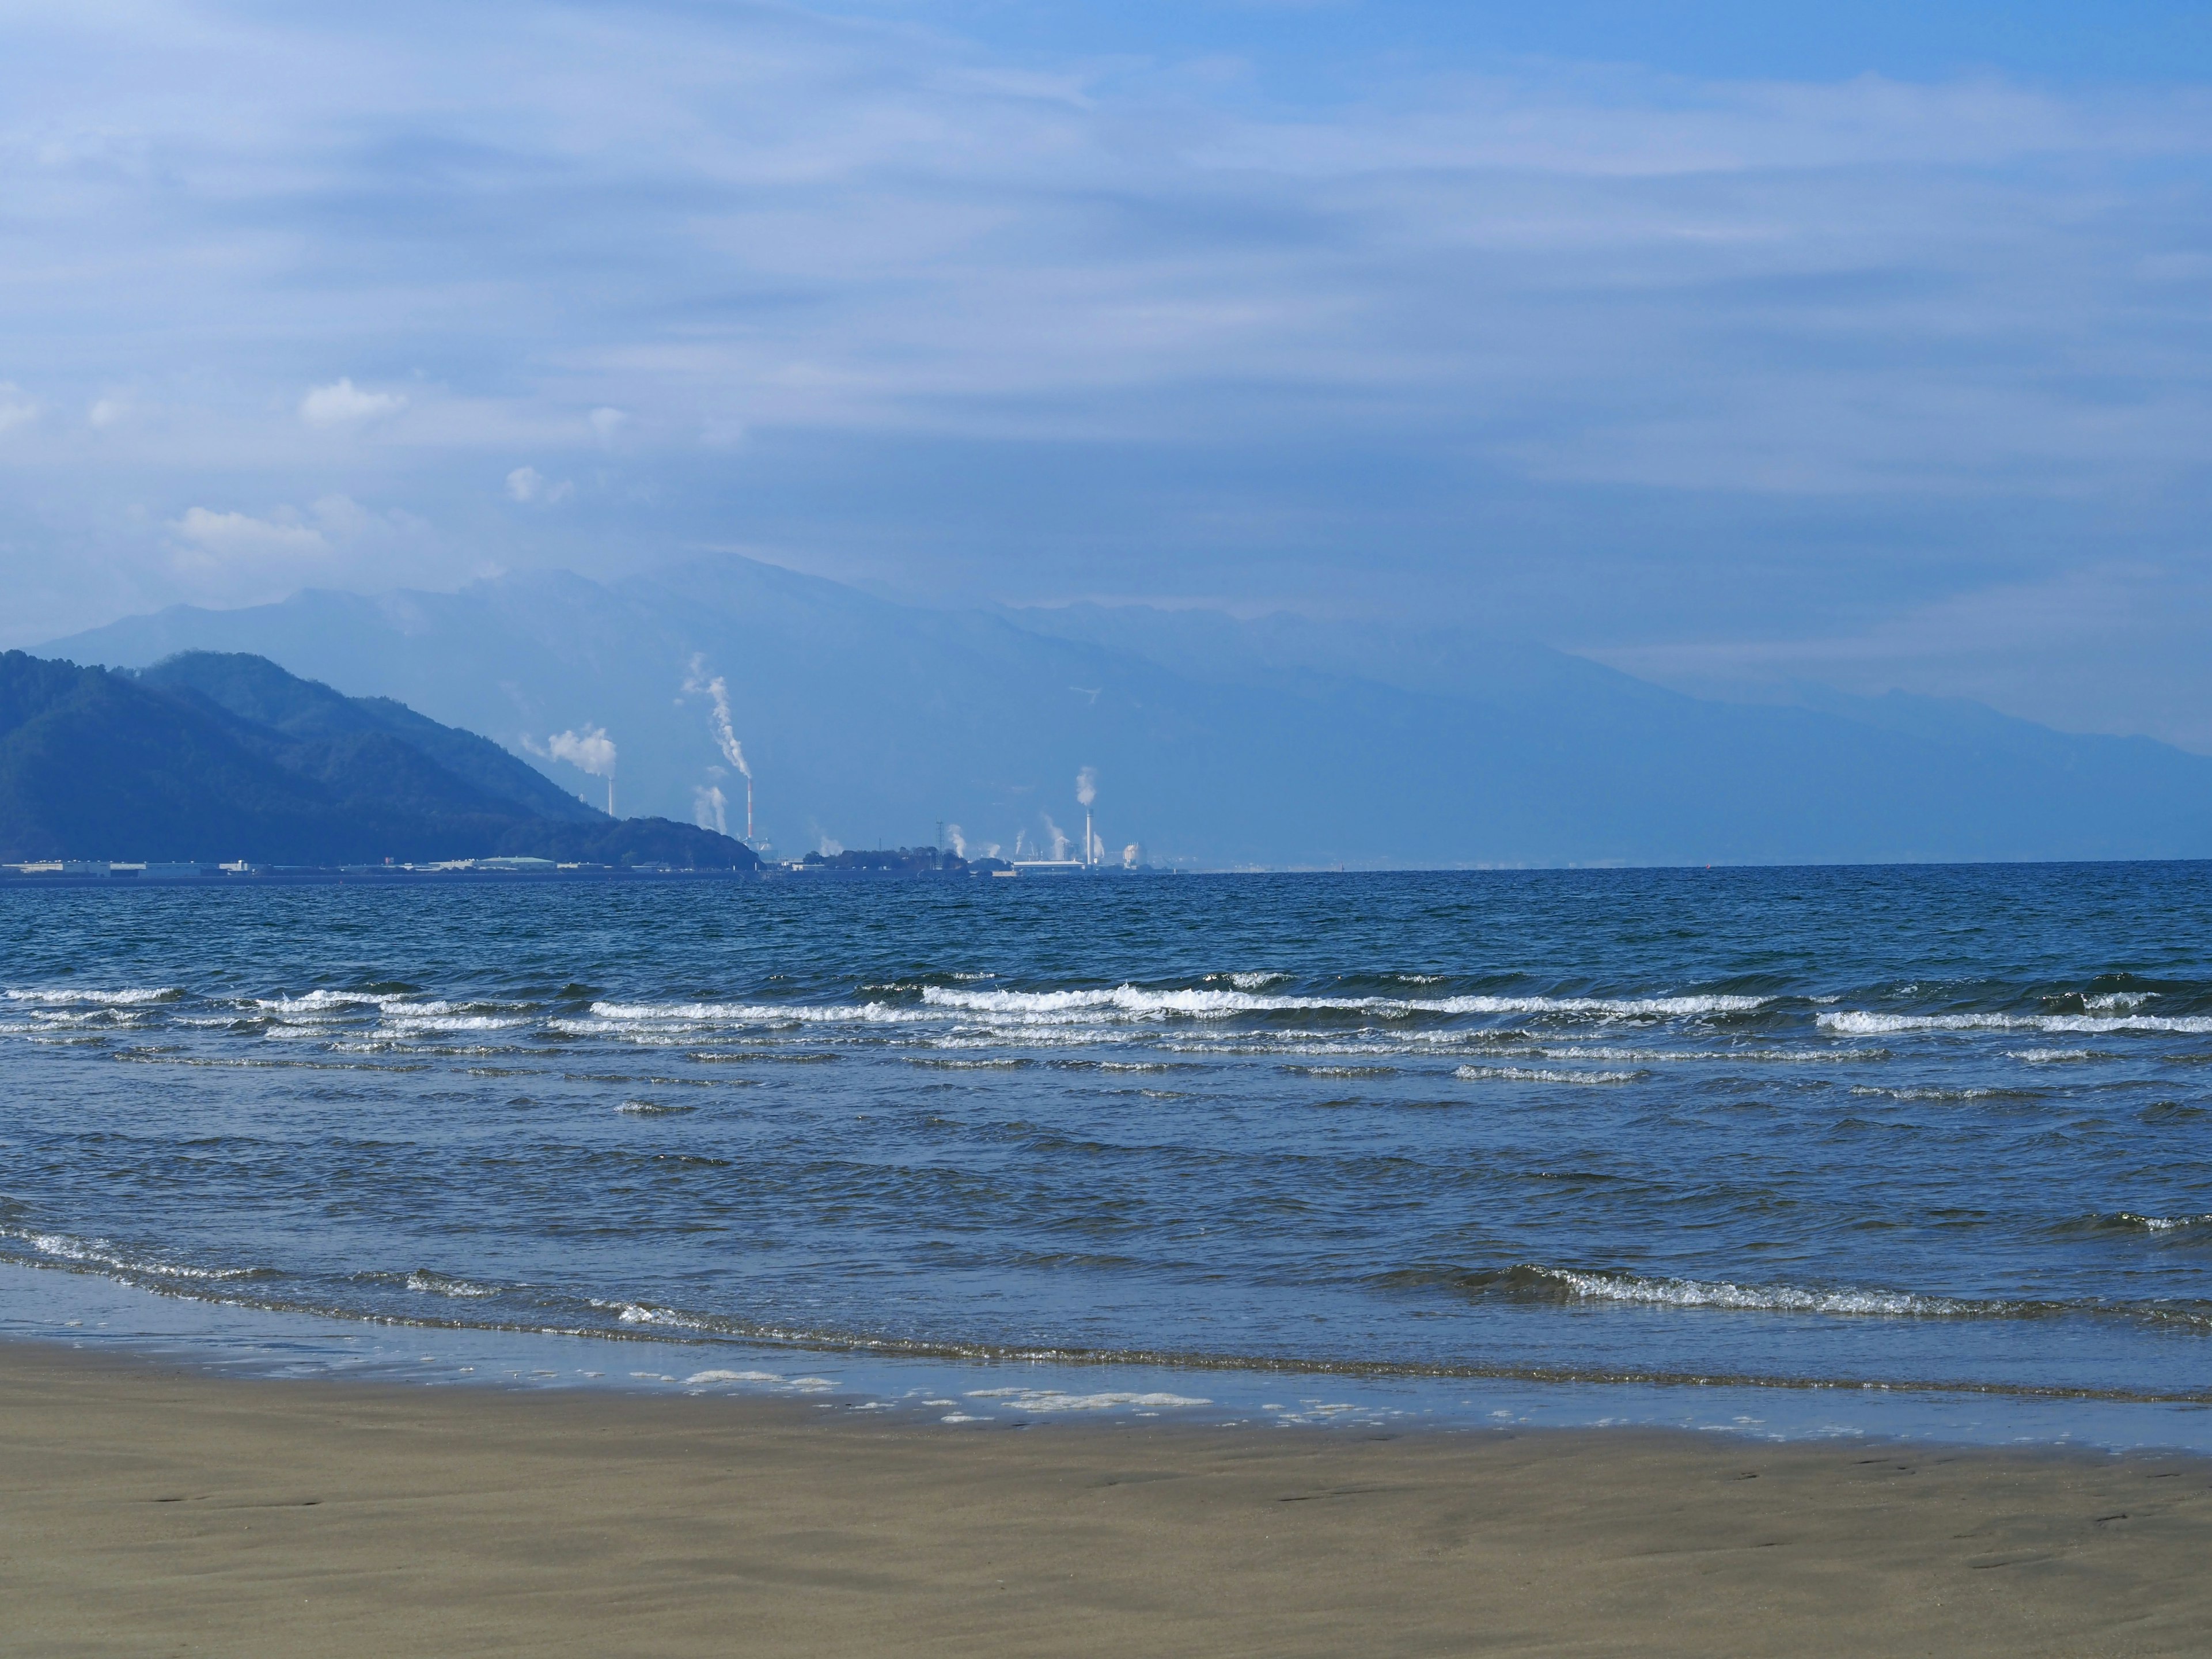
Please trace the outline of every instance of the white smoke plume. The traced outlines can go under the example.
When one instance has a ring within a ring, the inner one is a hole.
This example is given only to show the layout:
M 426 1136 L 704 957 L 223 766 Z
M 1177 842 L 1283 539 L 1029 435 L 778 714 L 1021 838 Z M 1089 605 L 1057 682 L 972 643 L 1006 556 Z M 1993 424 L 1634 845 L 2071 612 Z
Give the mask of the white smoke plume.
M 1095 802 L 1097 792 L 1097 772 L 1094 767 L 1085 766 L 1079 771 L 1076 786 L 1076 793 L 1078 803 L 1088 808 Z
M 551 757 L 568 762 L 592 775 L 611 778 L 616 771 L 617 746 L 603 729 L 587 724 L 580 731 L 568 731 L 552 735 L 547 746 Z
M 592 775 L 605 778 L 608 786 L 608 814 L 614 817 L 617 746 L 605 730 L 586 723 L 580 730 L 556 733 L 549 739 L 548 750 L 551 757 L 570 763 Z
M 957 823 L 947 823 L 945 828 L 947 848 L 956 856 L 964 859 L 967 855 L 967 846 L 961 826 Z
M 740 743 L 734 733 L 726 681 L 720 676 L 704 679 L 704 654 L 694 655 L 683 689 L 686 695 L 704 694 L 712 699 L 713 708 L 709 720 L 719 747 L 733 769 L 740 775 L 749 779 L 752 776 Z
M 1069 837 L 1054 822 L 1048 814 L 1041 814 L 1050 841 L 1049 858 L 1054 861 L 1066 860 L 1070 845 Z
M 1105 854 L 1105 848 L 1103 837 L 1093 832 L 1091 838 L 1091 843 L 1089 856 L 1090 861 L 1095 863 L 1103 860 Z
M 726 798 L 719 787 L 700 786 L 695 789 L 695 821 L 701 829 L 711 829 L 718 834 L 727 835 Z

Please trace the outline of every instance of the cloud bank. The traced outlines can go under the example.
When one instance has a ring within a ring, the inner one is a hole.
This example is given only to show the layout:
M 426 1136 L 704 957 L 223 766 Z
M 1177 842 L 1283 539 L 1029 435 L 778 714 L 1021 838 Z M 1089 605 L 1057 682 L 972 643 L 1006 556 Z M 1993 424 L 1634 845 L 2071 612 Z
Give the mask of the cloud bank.
M 0 174 L 12 206 L 0 268 L 0 556 L 21 643 L 179 598 L 234 602 L 289 581 L 455 586 L 488 564 L 614 568 L 721 544 L 902 591 L 1029 602 L 1094 595 L 1467 618 L 1679 674 L 1975 690 L 2036 717 L 2212 742 L 2212 721 L 2160 714 L 2176 676 L 2212 692 L 2180 639 L 2212 619 L 2201 572 L 2212 386 L 2212 94 L 2186 80 L 2077 85 L 1996 73 L 1773 75 L 1547 58 L 1366 56 L 1304 82 L 1215 49 L 1101 55 L 982 41 L 927 5 L 874 19 L 788 7 L 490 3 L 340 16 L 239 5 L 11 7 Z M 2034 648 L 2021 643 L 2021 592 L 2065 593 L 2124 566 L 2123 604 Z M 404 532 L 348 535 L 266 505 L 340 496 Z

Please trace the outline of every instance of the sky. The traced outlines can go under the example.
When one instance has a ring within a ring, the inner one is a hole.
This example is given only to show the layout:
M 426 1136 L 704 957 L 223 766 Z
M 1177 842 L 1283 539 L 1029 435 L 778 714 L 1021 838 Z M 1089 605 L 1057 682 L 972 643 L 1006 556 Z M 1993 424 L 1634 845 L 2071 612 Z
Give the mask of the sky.
M 847 0 L 846 3 L 388 4 L 0 3 L 0 646 L 23 646 L 166 604 L 249 605 L 308 586 L 450 588 L 499 572 L 558 566 L 602 578 L 719 547 L 926 603 L 1200 605 L 1514 632 L 1707 695 L 1771 697 L 1796 682 L 1967 696 L 2070 730 L 2148 733 L 2211 754 L 2212 14 L 2180 4 L 1760 5 L 1397 0 Z

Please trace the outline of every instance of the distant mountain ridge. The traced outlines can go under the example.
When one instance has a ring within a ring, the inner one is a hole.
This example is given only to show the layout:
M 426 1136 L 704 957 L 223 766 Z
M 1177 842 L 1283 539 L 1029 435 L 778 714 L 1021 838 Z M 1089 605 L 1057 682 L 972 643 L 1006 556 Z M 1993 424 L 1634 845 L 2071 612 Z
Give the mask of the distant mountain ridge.
M 225 859 L 286 864 L 326 864 L 519 855 L 599 863 L 656 861 L 719 868 L 756 863 L 748 848 L 687 824 L 608 818 L 485 738 L 438 724 L 389 699 L 351 699 L 252 654 L 187 653 L 143 671 L 111 671 L 9 653 L 0 655 L 0 858 Z
M 600 585 L 562 571 L 507 575 L 450 593 L 306 592 L 283 603 L 222 613 L 178 606 L 46 647 L 82 660 L 144 665 L 186 647 L 251 651 L 353 692 L 384 695 L 532 755 L 562 730 L 603 727 L 618 744 L 623 800 L 695 823 L 742 811 L 744 781 L 723 738 L 738 744 L 757 783 L 762 834 L 788 856 L 823 845 L 936 844 L 939 819 L 973 848 L 1049 852 L 1082 835 L 1078 771 L 1096 769 L 1095 823 L 1110 855 L 1130 841 L 1165 859 L 1219 866 L 1914 861 L 2212 857 L 2212 761 L 2150 740 L 2068 735 L 1966 703 L 1809 694 L 1796 706 L 1726 705 L 1680 695 L 1530 641 L 1413 629 L 1089 605 L 1046 611 L 924 609 L 744 558 L 715 556 Z M 541 757 L 539 770 L 581 788 L 584 776 Z

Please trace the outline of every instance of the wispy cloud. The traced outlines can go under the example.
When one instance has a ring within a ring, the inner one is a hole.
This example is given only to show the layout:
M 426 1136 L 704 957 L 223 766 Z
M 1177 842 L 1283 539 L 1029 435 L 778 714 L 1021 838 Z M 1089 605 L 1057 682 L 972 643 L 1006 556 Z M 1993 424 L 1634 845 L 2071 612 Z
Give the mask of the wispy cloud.
M 771 5 L 484 5 L 337 15 L 204 2 L 167 9 L 86 7 L 24 14 L 0 146 L 12 246 L 0 285 L 0 464 L 40 479 L 37 518 L 0 539 L 0 575 L 82 545 L 152 600 L 204 594 L 192 513 L 268 523 L 258 557 L 318 580 L 450 585 L 483 563 L 606 562 L 732 538 L 918 591 L 1024 599 L 1112 591 L 1477 615 L 1605 649 L 1821 638 L 1956 600 L 1971 632 L 1976 595 L 2111 562 L 2174 572 L 2193 556 L 2212 430 L 2212 97 L 2192 85 L 1694 74 L 1550 58 L 1412 64 L 1379 53 L 1305 97 L 1220 55 L 996 53 L 902 6 L 890 21 Z M 379 545 L 227 503 L 304 501 L 337 489 L 428 526 Z M 91 622 L 41 570 L 28 630 Z M 46 420 L 40 410 L 103 408 L 125 386 L 143 418 Z
M 20 388 L 10 383 L 0 382 L 0 436 L 31 425 L 39 418 L 40 409 L 37 402 L 25 395 Z
M 205 554 L 225 559 L 327 555 L 330 545 L 319 531 L 290 515 L 257 517 L 240 511 L 216 511 L 193 506 L 171 526 L 181 538 Z
M 349 376 L 332 383 L 311 389 L 300 402 L 300 417 L 311 426 L 329 427 L 357 424 L 393 415 L 405 407 L 409 399 L 402 393 L 370 392 L 356 387 Z

